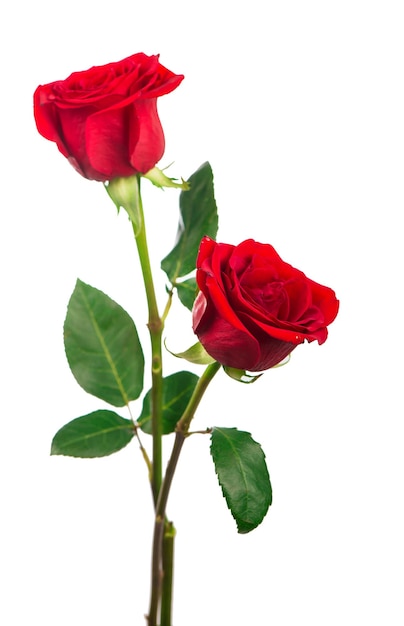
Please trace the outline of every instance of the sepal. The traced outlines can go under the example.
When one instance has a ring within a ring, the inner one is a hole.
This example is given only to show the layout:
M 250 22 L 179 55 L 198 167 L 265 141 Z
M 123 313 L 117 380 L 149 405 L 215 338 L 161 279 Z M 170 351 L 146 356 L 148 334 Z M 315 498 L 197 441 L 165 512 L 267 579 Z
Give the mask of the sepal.
M 124 208 L 128 214 L 134 228 L 136 236 L 140 231 L 142 219 L 141 203 L 139 188 L 139 180 L 137 175 L 129 177 L 117 177 L 103 184 L 104 185 L 108 194 L 116 206 L 119 214 L 120 209 Z
M 245 370 L 234 368 L 227 366 L 223 366 L 224 370 L 229 377 L 239 382 L 246 384 L 250 384 L 254 382 L 263 375 L 262 373 L 257 375 L 247 374 Z
M 190 187 L 189 183 L 182 178 L 180 183 L 176 179 L 167 177 L 164 173 L 164 171 L 156 167 L 154 167 L 142 176 L 151 181 L 153 185 L 154 185 L 160 188 L 178 188 L 184 191 L 188 191 Z
M 173 352 L 167 348 L 166 342 L 164 342 L 166 349 L 175 357 L 184 359 L 192 363 L 202 365 L 208 365 L 215 362 L 215 359 L 208 354 L 200 342 L 198 342 L 186 350 L 187 351 L 177 353 Z

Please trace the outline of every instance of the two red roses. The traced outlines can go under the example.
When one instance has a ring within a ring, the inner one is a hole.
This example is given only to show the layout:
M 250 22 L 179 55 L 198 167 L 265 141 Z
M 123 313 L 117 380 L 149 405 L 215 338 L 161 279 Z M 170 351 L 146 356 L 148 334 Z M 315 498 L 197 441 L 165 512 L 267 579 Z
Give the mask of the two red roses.
M 272 246 L 248 240 L 239 245 L 219 244 L 208 238 L 203 238 L 196 261 L 199 292 L 193 308 L 193 329 L 207 352 L 221 364 L 243 370 L 258 371 L 270 368 L 279 363 L 300 343 L 316 340 L 321 344 L 327 339 L 327 327 L 336 317 L 339 304 L 334 291 L 313 281 L 281 259 Z M 164 153 L 164 136 L 157 110 L 157 98 L 174 90 L 184 77 L 174 74 L 159 63 L 158 57 L 138 53 L 118 62 L 74 73 L 64 81 L 57 81 L 37 88 L 34 97 L 34 112 L 38 131 L 46 138 L 56 143 L 60 151 L 83 177 L 100 181 L 146 173 L 155 166 Z

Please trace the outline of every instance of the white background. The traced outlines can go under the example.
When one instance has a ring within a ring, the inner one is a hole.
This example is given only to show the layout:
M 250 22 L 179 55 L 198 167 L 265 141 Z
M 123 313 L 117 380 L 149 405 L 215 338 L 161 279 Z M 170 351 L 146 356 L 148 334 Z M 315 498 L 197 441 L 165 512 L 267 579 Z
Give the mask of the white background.
M 187 77 L 179 88 L 158 102 L 167 145 L 162 167 L 175 160 L 171 175 L 187 177 L 206 159 L 212 164 L 220 221 L 218 240 L 236 244 L 248 237 L 273 244 L 284 259 L 336 290 L 342 306 L 325 344 L 299 347 L 286 367 L 268 372 L 255 384 L 247 387 L 218 374 L 197 414 L 194 427 L 233 426 L 250 431 L 266 452 L 274 493 L 273 505 L 260 528 L 240 537 L 216 482 L 207 437 L 191 437 L 181 458 L 168 510 L 177 527 L 174 626 L 234 625 L 313 626 L 403 625 L 403 407 L 402 403 L 403 285 L 402 236 L 404 134 L 402 2 L 376 1 L 188 2 L 75 1 L 63 4 L 40 0 L 8 5 L 3 20 L 1 99 L 1 352 L 2 356 L 1 435 L 1 566 L 3 578 L 0 617 L 3 625 L 80 626 L 140 626 L 148 606 L 152 510 L 145 469 L 135 443 L 113 456 L 95 461 L 48 456 L 53 434 L 69 420 L 104 406 L 78 387 L 65 360 L 62 335 L 66 306 L 77 277 L 105 291 L 133 315 L 147 349 L 146 317 L 134 244 L 125 214 L 118 216 L 101 184 L 82 179 L 52 145 L 37 134 L 32 113 L 32 95 L 37 85 L 68 77 L 71 72 L 118 60 L 136 52 L 159 53 L 162 64 Z M 175 242 L 178 192 L 143 186 L 153 261 L 156 267 Z M 193 339 L 186 310 L 175 309 L 166 334 L 172 349 L 185 349 Z M 168 357 L 166 374 L 183 365 Z M 164 303 L 164 276 L 158 272 L 158 290 Z

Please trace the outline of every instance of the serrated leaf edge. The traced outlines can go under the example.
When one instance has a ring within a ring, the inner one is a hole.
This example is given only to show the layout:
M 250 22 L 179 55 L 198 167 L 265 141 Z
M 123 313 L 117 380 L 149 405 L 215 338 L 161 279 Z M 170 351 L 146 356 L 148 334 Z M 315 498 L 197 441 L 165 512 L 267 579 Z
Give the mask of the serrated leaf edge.
M 210 448 L 212 459 L 214 463 L 215 471 L 223 496 L 225 499 L 228 508 L 232 516 L 236 522 L 237 528 L 239 533 L 244 534 L 253 530 L 261 524 L 265 517 L 272 502 L 272 496 L 270 499 L 267 508 L 259 522 L 250 529 L 248 531 L 240 529 L 240 525 L 233 511 L 229 505 L 229 501 L 224 487 L 220 479 L 216 464 L 214 457 L 212 453 L 212 438 L 214 430 L 219 431 L 225 438 L 225 435 L 222 428 L 218 427 L 214 427 L 212 430 L 211 439 L 211 444 Z M 263 455 L 264 461 L 266 457 L 264 452 L 260 444 L 253 439 L 251 434 L 247 431 L 240 431 L 235 427 L 234 430 L 248 434 L 256 445 L 258 445 Z M 231 445 L 232 449 L 235 449 L 230 440 L 229 442 Z M 241 472 L 244 478 L 245 474 L 243 469 Z M 240 461 L 239 465 L 242 470 L 242 465 Z M 245 479 L 245 483 L 247 486 L 247 482 Z M 241 455 L 237 454 L 238 458 Z M 271 490 L 272 493 L 272 487 Z

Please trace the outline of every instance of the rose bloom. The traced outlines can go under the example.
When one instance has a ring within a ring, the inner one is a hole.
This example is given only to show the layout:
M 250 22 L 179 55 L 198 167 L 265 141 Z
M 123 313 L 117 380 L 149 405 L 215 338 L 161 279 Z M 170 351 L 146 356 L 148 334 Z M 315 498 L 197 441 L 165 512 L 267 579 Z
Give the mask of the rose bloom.
M 237 246 L 216 242 L 205 236 L 201 243 L 197 259 L 197 283 L 200 290 L 193 307 L 193 329 L 205 349 L 212 357 L 225 366 L 256 372 L 268 369 L 278 364 L 293 351 L 297 345 L 307 341 L 317 340 L 320 345 L 327 340 L 327 327 L 336 317 L 340 305 L 333 290 L 309 279 L 302 272 L 283 261 L 271 245 L 259 243 L 250 238 Z
M 71 74 L 67 79 L 39 86 L 34 93 L 34 116 L 39 133 L 57 144 L 59 150 L 83 177 L 100 181 L 110 180 L 116 177 L 127 177 L 138 173 L 143 174 L 153 168 L 163 155 L 165 146 L 163 130 L 157 112 L 157 98 L 174 90 L 183 79 L 183 75 L 176 75 L 160 64 L 157 56 L 147 56 L 141 52 L 120 61 Z

